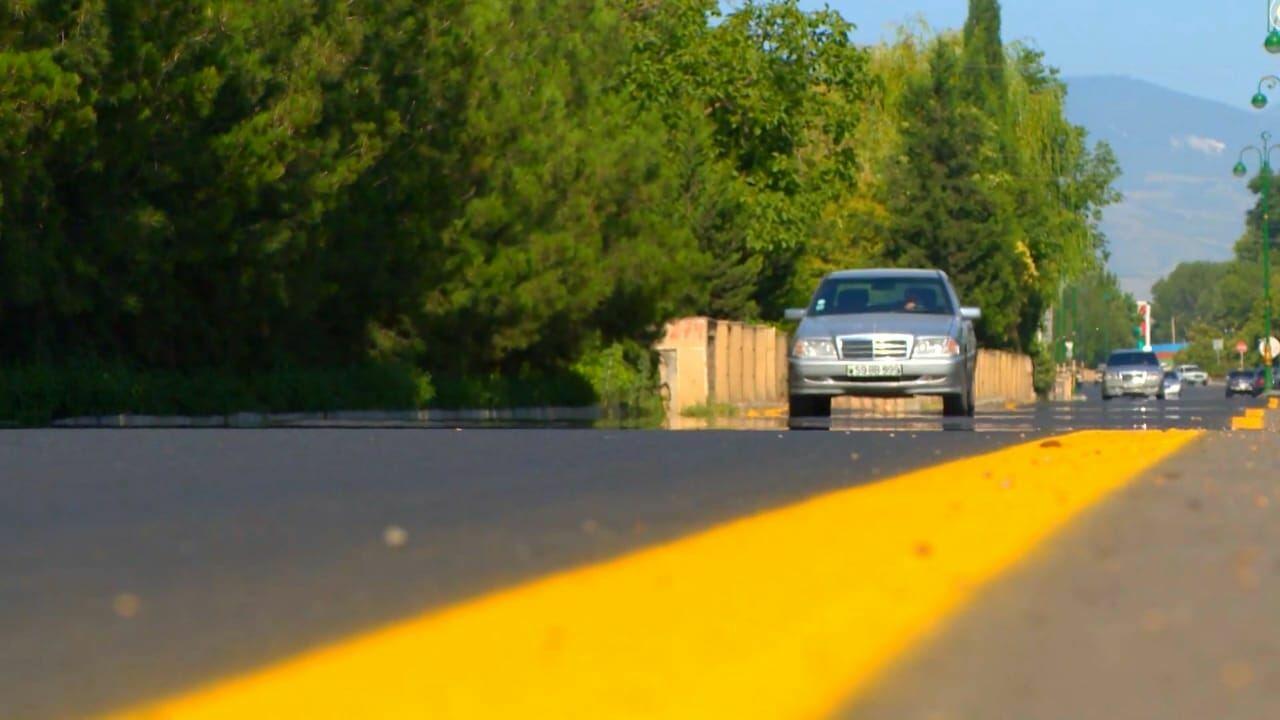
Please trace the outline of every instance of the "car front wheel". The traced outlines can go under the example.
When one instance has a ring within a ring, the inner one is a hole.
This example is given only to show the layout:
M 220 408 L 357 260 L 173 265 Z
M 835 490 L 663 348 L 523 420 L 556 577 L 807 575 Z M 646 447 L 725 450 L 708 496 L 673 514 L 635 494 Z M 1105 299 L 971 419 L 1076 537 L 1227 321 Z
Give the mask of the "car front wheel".
M 945 417 L 973 417 L 976 410 L 976 405 L 972 389 L 972 380 L 966 383 L 964 391 L 957 394 L 943 395 L 943 413 Z
M 831 414 L 832 398 L 828 396 L 793 396 L 789 396 L 789 428 L 794 429 L 817 429 L 826 424 L 814 421 L 829 421 Z

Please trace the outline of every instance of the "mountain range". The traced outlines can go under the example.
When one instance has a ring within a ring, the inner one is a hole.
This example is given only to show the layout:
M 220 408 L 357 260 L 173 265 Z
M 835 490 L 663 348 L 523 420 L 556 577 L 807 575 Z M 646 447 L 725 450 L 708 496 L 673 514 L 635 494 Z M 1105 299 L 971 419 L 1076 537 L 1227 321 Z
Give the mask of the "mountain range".
M 1231 172 L 1241 148 L 1259 142 L 1259 134 L 1277 118 L 1269 111 L 1254 111 L 1247 104 L 1255 89 L 1243 83 L 1239 108 L 1122 76 L 1068 77 L 1067 115 L 1072 122 L 1089 130 L 1091 141 L 1104 140 L 1116 151 L 1123 173 L 1117 184 L 1125 200 L 1105 210 L 1103 226 L 1111 250 L 1110 268 L 1119 276 L 1122 287 L 1141 299 L 1149 296 L 1151 285 L 1184 260 L 1227 260 L 1244 227 L 1244 213 L 1253 202 L 1244 180 L 1235 178 Z M 1251 172 L 1257 172 L 1257 155 L 1245 156 Z M 1280 124 L 1274 126 L 1280 143 Z M 1280 105 L 1280 92 L 1273 99 Z

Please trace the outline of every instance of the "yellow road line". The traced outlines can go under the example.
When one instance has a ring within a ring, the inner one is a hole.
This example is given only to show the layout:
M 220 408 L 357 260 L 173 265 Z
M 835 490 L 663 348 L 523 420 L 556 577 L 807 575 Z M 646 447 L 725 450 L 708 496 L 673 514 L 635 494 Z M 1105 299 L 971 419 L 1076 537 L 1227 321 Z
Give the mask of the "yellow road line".
M 1198 433 L 1083 432 L 936 466 L 880 483 L 831 493 L 600 564 L 558 574 L 363 635 L 121 715 L 152 718 L 567 718 L 678 717 L 783 718 L 824 716 L 867 685 L 887 664 L 1068 520 L 1192 440 Z

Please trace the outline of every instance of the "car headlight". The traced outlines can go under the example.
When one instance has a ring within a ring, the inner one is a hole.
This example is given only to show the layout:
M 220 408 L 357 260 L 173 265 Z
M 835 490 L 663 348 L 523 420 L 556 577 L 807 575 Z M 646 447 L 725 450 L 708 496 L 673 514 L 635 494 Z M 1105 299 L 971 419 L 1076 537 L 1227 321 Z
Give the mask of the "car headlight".
M 917 357 L 936 357 L 955 356 L 960 354 L 960 348 L 958 342 L 952 337 L 921 337 L 916 339 L 913 355 Z
M 832 359 L 837 357 L 836 346 L 830 338 L 803 338 L 797 340 L 793 348 L 793 356 L 799 358 L 823 358 Z

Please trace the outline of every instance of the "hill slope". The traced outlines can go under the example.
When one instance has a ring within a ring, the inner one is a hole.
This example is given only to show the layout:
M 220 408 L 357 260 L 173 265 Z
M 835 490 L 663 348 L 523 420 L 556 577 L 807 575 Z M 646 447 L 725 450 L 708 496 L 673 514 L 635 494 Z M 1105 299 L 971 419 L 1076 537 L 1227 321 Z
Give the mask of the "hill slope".
M 1244 181 L 1232 177 L 1231 169 L 1242 146 L 1258 143 L 1258 134 L 1277 118 L 1271 113 L 1248 110 L 1246 103 L 1253 90 L 1243 82 L 1240 108 L 1176 92 L 1147 82 L 1121 77 L 1082 77 L 1067 79 L 1069 90 L 1067 109 L 1070 120 L 1088 129 L 1092 140 L 1105 140 L 1113 146 L 1125 173 L 1118 184 L 1125 196 L 1124 202 L 1107 210 L 1104 227 L 1111 241 L 1111 265 L 1125 288 L 1144 298 L 1151 284 L 1183 260 L 1222 260 L 1230 257 L 1233 244 L 1243 230 L 1243 215 L 1251 200 Z M 1257 158 L 1247 161 L 1256 172 Z

